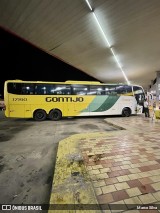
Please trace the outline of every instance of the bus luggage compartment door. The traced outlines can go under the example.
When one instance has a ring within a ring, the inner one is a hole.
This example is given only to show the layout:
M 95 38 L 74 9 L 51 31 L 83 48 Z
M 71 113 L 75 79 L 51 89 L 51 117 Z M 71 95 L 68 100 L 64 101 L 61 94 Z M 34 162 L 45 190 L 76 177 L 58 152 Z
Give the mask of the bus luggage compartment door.
M 24 118 L 24 105 L 18 104 L 14 104 L 12 105 L 11 103 L 9 111 L 10 117 L 12 117 L 17 118 L 15 117 L 20 118 Z

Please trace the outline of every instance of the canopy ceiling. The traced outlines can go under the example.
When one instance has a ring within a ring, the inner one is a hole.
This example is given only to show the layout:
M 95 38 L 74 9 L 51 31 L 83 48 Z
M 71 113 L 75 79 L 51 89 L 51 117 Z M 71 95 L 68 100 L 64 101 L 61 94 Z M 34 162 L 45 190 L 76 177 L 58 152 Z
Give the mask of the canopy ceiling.
M 6 29 L 36 46 L 37 47 L 52 55 L 56 56 L 66 62 L 103 82 L 124 82 L 125 80 L 122 74 L 121 70 L 118 66 L 110 48 L 106 44 L 105 40 L 95 19 L 85 0 L 10 0 L 0 0 L 0 26 Z M 123 70 L 131 83 L 139 84 L 146 87 L 156 78 L 156 71 L 160 70 L 160 0 L 89 0 L 99 22 Z

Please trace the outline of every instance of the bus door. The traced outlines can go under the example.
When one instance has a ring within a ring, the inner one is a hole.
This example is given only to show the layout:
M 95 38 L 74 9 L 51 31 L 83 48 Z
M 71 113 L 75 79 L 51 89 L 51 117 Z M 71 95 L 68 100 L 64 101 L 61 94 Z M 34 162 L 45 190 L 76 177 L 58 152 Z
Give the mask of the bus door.
M 144 92 L 142 88 L 138 86 L 133 86 L 134 95 L 137 102 L 137 114 L 141 114 L 143 111 L 143 104 L 144 102 L 145 96 Z
M 133 86 L 133 89 L 135 97 L 137 101 L 137 104 L 141 105 L 142 106 L 143 106 L 144 98 L 145 100 L 145 95 L 141 87 L 137 86 Z

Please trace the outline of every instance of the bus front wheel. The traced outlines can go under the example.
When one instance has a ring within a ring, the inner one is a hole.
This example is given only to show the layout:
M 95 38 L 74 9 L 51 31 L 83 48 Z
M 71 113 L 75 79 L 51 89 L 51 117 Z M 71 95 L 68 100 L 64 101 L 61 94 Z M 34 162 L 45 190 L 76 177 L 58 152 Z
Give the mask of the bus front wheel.
M 128 108 L 124 108 L 122 111 L 122 116 L 125 117 L 129 117 L 131 114 L 131 110 Z
M 44 121 L 46 119 L 47 115 L 45 111 L 41 109 L 35 111 L 33 116 L 34 120 L 39 121 Z
M 60 110 L 56 109 L 52 110 L 51 110 L 49 114 L 49 118 L 52 120 L 56 121 L 61 119 L 62 118 L 62 114 Z

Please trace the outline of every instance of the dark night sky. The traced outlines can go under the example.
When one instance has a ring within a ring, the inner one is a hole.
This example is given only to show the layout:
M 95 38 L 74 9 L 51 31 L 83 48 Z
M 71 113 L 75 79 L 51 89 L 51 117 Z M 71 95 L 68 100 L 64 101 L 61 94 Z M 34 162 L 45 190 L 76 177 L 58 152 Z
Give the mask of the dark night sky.
M 16 79 L 36 81 L 57 81 L 76 80 L 80 80 L 89 81 L 87 80 L 98 81 L 94 78 L 73 67 L 50 55 L 35 47 L 16 36 L 0 28 L 0 61 L 1 65 L 0 90 L 0 94 L 4 95 L 3 94 L 3 86 L 5 80 L 12 80 Z

